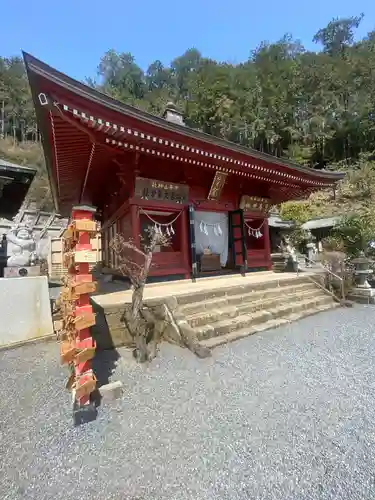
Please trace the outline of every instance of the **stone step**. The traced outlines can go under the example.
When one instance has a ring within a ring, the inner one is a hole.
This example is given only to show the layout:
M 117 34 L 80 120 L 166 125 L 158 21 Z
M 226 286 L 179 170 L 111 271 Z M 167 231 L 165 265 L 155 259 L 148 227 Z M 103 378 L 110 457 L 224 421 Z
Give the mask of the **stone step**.
M 305 309 L 299 312 L 292 313 L 280 318 L 274 318 L 259 324 L 245 327 L 219 336 L 216 336 L 206 339 L 200 341 L 200 345 L 205 347 L 212 348 L 247 337 L 253 334 L 258 333 L 290 323 L 311 315 L 330 310 L 341 306 L 340 304 L 333 301 L 309 309 Z
M 208 323 L 216 322 L 226 318 L 234 318 L 237 316 L 245 314 L 251 314 L 261 310 L 270 310 L 284 303 L 295 302 L 312 297 L 321 296 L 321 291 L 316 286 L 312 285 L 307 288 L 302 288 L 296 292 L 286 291 L 282 293 L 279 292 L 275 295 L 267 296 L 264 298 L 258 296 L 256 300 L 249 294 L 249 301 L 241 297 L 234 305 L 218 304 L 214 303 L 211 308 L 207 307 L 201 312 L 193 314 L 187 315 L 186 319 L 192 328 L 203 326 Z
M 188 316 L 195 314 L 202 313 L 205 311 L 230 306 L 236 306 L 241 303 L 247 303 L 278 297 L 282 294 L 288 294 L 293 293 L 298 294 L 308 290 L 316 290 L 317 288 L 315 284 L 310 281 L 304 281 L 304 282 L 281 287 L 273 287 L 269 289 L 252 289 L 249 293 L 234 289 L 237 293 L 229 295 L 220 296 L 204 301 L 197 301 L 195 295 L 191 295 L 190 298 L 191 302 L 183 305 L 179 307 L 179 311 Z
M 214 299 L 249 293 L 264 290 L 264 291 L 274 289 L 280 290 L 289 286 L 295 286 L 299 284 L 310 282 L 304 275 L 298 276 L 293 275 L 290 279 L 283 279 L 277 282 L 273 281 L 253 283 L 246 282 L 242 285 L 238 285 L 234 286 L 230 284 L 230 280 L 228 280 L 228 286 L 219 288 L 201 290 L 194 292 L 194 288 L 187 294 L 183 294 L 175 295 L 179 306 L 184 306 L 193 302 L 200 303 Z
M 216 336 L 224 335 L 235 331 L 248 328 L 277 318 L 281 318 L 293 314 L 298 314 L 304 311 L 329 304 L 335 304 L 331 297 L 323 293 L 320 295 L 309 297 L 303 300 L 291 300 L 269 310 L 262 310 L 249 314 L 242 314 L 232 318 L 218 321 L 199 327 L 194 328 L 199 340 L 207 339 Z

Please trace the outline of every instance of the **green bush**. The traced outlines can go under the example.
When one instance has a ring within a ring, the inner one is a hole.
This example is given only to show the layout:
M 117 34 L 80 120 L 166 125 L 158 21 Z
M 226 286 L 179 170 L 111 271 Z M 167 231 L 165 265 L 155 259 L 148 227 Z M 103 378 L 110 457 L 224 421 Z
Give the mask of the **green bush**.
M 284 220 L 289 220 L 293 221 L 298 225 L 302 224 L 306 222 L 314 216 L 313 212 L 307 202 L 301 202 L 289 201 L 291 202 L 286 202 L 281 205 L 280 210 L 280 217 Z
M 346 254 L 351 257 L 356 257 L 362 252 L 368 253 L 368 245 L 371 240 L 375 238 L 375 214 L 372 214 L 368 211 L 364 211 L 363 213 L 354 215 L 345 216 L 335 228 L 333 234 L 334 238 L 341 239 Z

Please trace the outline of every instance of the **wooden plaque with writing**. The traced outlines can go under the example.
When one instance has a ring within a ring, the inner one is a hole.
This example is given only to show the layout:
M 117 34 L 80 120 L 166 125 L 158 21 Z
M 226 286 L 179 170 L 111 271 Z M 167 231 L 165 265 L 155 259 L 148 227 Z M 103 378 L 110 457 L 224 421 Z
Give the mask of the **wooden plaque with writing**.
M 226 173 L 217 171 L 216 170 L 215 175 L 208 195 L 208 199 L 211 200 L 219 201 L 222 191 L 226 181 L 227 175 Z
M 75 230 L 79 232 L 84 232 L 97 233 L 97 225 L 95 221 L 86 219 L 77 219 L 79 220 L 74 220 L 72 223 Z
M 161 181 L 138 177 L 135 181 L 135 197 L 146 200 L 161 201 L 179 204 L 187 204 L 189 199 L 189 189 L 187 185 L 170 183 L 171 182 Z
M 271 203 L 269 199 L 252 196 L 242 195 L 240 202 L 240 208 L 246 212 L 258 212 L 267 214 L 271 207 Z
M 96 263 L 97 261 L 97 252 L 93 250 L 79 250 L 74 252 L 74 262 L 77 263 Z

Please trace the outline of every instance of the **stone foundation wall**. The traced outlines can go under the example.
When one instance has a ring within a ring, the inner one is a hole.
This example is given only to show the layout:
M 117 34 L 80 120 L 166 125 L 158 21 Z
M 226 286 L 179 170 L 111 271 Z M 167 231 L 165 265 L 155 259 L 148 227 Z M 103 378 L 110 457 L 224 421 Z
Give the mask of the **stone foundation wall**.
M 191 302 L 201 302 L 225 295 L 234 295 L 248 292 L 254 290 L 265 290 L 277 286 L 275 282 L 260 282 L 255 284 L 238 285 L 234 287 L 220 288 L 195 292 L 192 298 L 192 293 L 175 296 L 146 300 L 145 303 L 150 309 L 154 316 L 157 324 L 156 327 L 159 332 L 163 334 L 163 338 L 171 342 L 183 345 L 186 344 L 180 340 L 182 336 L 190 333 L 185 331 L 188 327 L 184 315 L 179 312 L 179 306 L 185 305 Z M 122 319 L 125 309 L 125 305 L 109 305 L 104 308 L 95 303 L 95 297 L 93 297 L 93 308 L 96 314 L 97 321 L 92 333 L 93 337 L 97 344 L 97 349 L 106 349 L 123 346 L 134 347 L 133 339 Z M 295 278 L 291 277 L 290 284 L 295 283 Z M 284 280 L 283 283 L 287 284 L 290 280 Z M 169 320 L 165 319 L 167 315 Z
M 128 330 L 125 323 L 122 319 L 125 311 L 125 306 L 121 305 L 101 307 L 93 301 L 93 308 L 96 314 L 96 324 L 93 328 L 93 336 L 97 344 L 97 349 L 108 349 L 121 346 L 134 347 L 133 339 Z M 175 297 L 165 297 L 167 298 L 149 300 L 145 302 L 155 317 L 158 323 L 156 326 L 159 330 L 164 330 L 168 325 L 164 319 L 166 314 L 164 310 L 166 304 L 171 314 L 177 307 L 177 301 Z M 174 338 L 172 332 L 166 332 L 168 337 Z M 130 304 L 126 307 L 130 309 Z

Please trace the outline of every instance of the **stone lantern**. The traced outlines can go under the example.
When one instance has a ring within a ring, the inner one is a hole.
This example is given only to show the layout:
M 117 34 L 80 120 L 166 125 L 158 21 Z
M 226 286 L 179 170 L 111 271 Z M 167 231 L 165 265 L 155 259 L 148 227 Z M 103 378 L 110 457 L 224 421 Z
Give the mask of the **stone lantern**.
M 357 302 L 371 304 L 375 304 L 375 289 L 372 289 L 370 284 L 368 283 L 367 278 L 373 273 L 369 265 L 370 261 L 362 251 L 360 256 L 352 260 L 352 262 L 355 268 L 354 274 L 355 278 L 355 287 L 349 294 L 348 298 Z
M 356 286 L 358 288 L 368 289 L 372 287 L 370 285 L 366 279 L 371 275 L 373 271 L 369 268 L 370 261 L 364 254 L 362 251 L 360 256 L 352 260 L 352 264 L 354 265 L 355 269 L 354 273 Z

